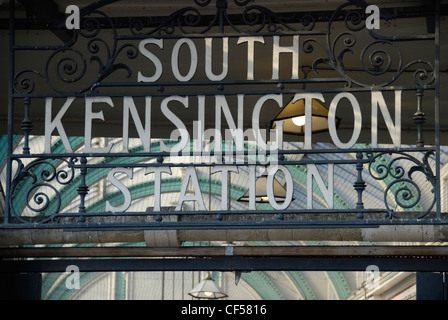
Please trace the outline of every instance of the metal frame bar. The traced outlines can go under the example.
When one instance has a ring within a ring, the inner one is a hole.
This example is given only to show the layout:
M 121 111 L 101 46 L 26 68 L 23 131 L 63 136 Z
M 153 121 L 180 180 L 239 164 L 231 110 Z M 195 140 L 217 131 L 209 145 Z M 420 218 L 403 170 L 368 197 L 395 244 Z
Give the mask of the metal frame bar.
M 5 208 L 5 219 L 4 223 L 8 224 L 9 219 L 10 205 L 9 196 L 11 193 L 12 171 L 12 160 L 11 156 L 13 153 L 13 126 L 14 110 L 13 103 L 14 84 L 13 82 L 15 70 L 14 67 L 15 59 L 14 50 L 15 42 L 14 15 L 15 5 L 15 0 L 10 0 L 9 17 L 9 29 L 10 33 L 9 52 L 10 59 L 9 70 L 8 102 L 8 124 L 7 133 L 8 135 L 6 165 L 6 173 Z
M 157 258 L 144 259 L 146 258 L 132 259 L 123 258 L 115 259 L 69 259 L 59 260 L 51 259 L 0 261 L 0 272 L 17 273 L 28 272 L 32 273 L 39 272 L 65 272 L 68 266 L 75 265 L 83 272 L 143 271 L 240 271 L 244 272 L 257 271 L 365 271 L 368 266 L 375 265 L 382 271 L 419 272 L 437 272 L 448 271 L 448 259 L 436 257 L 351 257 L 268 257 L 206 257 L 161 259 Z
M 68 266 L 75 265 L 83 272 L 142 271 L 237 271 L 245 272 L 256 271 L 365 271 L 369 265 L 375 265 L 382 271 L 419 272 L 440 272 L 448 270 L 448 248 L 441 246 L 299 246 L 250 247 L 229 246 L 225 247 L 183 247 L 179 248 L 117 247 L 99 247 L 87 248 L 83 247 L 43 248 L 20 248 L 0 249 L 0 272 L 12 273 L 31 272 L 65 272 Z
M 444 246 L 428 245 L 413 245 L 407 246 L 385 245 L 355 246 L 348 246 L 346 245 L 338 246 L 315 245 L 317 246 L 194 246 L 172 247 L 136 247 L 132 246 L 120 247 L 62 247 L 12 248 L 0 248 L 0 259 L 6 260 L 10 259 L 27 258 L 89 258 L 96 257 L 109 258 L 113 257 L 118 258 L 138 258 L 171 257 L 183 258 L 190 257 L 218 257 L 222 256 L 247 257 L 311 257 L 316 256 L 339 257 L 395 257 L 427 257 L 448 258 L 448 247 Z
M 436 150 L 435 154 L 436 158 L 436 186 L 435 190 L 436 194 L 436 210 L 437 218 L 441 218 L 441 199 L 440 164 L 440 0 L 436 0 L 435 3 L 435 142 Z

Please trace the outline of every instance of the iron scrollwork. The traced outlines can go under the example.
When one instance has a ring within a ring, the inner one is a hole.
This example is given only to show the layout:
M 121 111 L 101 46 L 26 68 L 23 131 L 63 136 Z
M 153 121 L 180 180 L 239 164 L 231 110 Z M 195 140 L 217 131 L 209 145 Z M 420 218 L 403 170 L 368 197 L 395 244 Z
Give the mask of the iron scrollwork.
M 384 201 L 388 214 L 388 218 L 406 218 L 410 217 L 419 219 L 428 215 L 434 207 L 436 200 L 436 177 L 429 163 L 429 157 L 434 153 L 428 150 L 424 155 L 421 161 L 414 156 L 403 152 L 382 152 L 375 155 L 371 153 L 367 155 L 369 160 L 369 174 L 376 180 L 385 183 L 384 194 Z M 427 200 L 427 208 L 419 208 L 422 204 L 421 200 L 422 189 L 429 187 L 433 198 Z M 424 182 L 429 185 L 422 186 L 422 179 L 414 179 L 413 177 L 417 172 L 421 173 L 426 178 Z M 397 156 L 385 163 L 381 161 L 386 155 L 393 155 Z M 403 162 L 410 163 L 408 166 L 403 165 Z
M 131 78 L 132 72 L 127 64 L 119 61 L 122 56 L 128 59 L 135 59 L 139 53 L 135 44 L 129 42 L 123 44 L 123 40 L 137 40 L 144 36 L 159 36 L 177 34 L 185 35 L 192 34 L 206 34 L 216 27 L 223 33 L 225 25 L 230 27 L 231 31 L 243 34 L 256 34 L 263 31 L 272 33 L 310 31 L 314 29 L 316 21 L 312 14 L 306 13 L 277 14 L 264 7 L 256 5 L 247 6 L 250 1 L 244 0 L 234 0 L 234 4 L 238 7 L 246 7 L 239 17 L 236 23 L 227 12 L 227 0 L 216 0 L 216 14 L 206 19 L 196 7 L 186 7 L 155 21 L 150 17 L 131 18 L 129 22 L 130 35 L 121 37 L 117 34 L 117 28 L 114 21 L 103 12 L 96 10 L 85 13 L 81 16 L 81 26 L 80 30 L 74 30 L 72 39 L 63 45 L 58 47 L 40 48 L 51 52 L 45 62 L 44 70 L 40 71 L 32 68 L 22 69 L 14 75 L 14 89 L 15 93 L 27 95 L 34 93 L 36 85 L 34 78 L 41 78 L 54 92 L 62 94 L 75 94 L 84 93 L 96 89 L 100 83 L 118 70 L 125 70 L 126 79 Z M 199 8 L 210 6 L 211 0 L 194 0 Z M 111 30 L 111 35 L 103 38 L 98 37 L 103 29 Z M 242 30 L 241 25 L 247 26 L 249 30 Z
M 129 43 L 122 44 L 122 40 L 141 39 L 142 36 L 158 36 L 178 34 L 184 35 L 193 34 L 206 34 L 216 27 L 223 33 L 226 25 L 231 31 L 243 34 L 257 34 L 263 31 L 270 33 L 313 31 L 317 20 L 312 14 L 304 13 L 279 14 L 259 5 L 250 5 L 248 0 L 233 0 L 236 6 L 245 8 L 236 22 L 227 11 L 228 0 L 216 0 L 216 14 L 205 18 L 196 7 L 185 7 L 165 17 L 154 20 L 150 17 L 131 18 L 129 22 L 130 36 L 119 37 L 114 21 L 102 12 L 97 10 L 85 14 L 82 18 L 82 28 L 73 33 L 73 39 L 51 53 L 46 62 L 44 71 L 29 69 L 22 70 L 14 76 L 14 88 L 17 93 L 30 94 L 34 91 L 35 85 L 32 75 L 40 77 L 57 93 L 82 93 L 93 89 L 106 78 L 118 70 L 125 70 L 126 78 L 130 78 L 133 71 L 124 63 L 119 61 L 124 52 L 126 59 L 135 59 L 138 55 L 138 50 L 135 44 Z M 362 87 L 383 87 L 393 84 L 405 73 L 413 69 L 413 81 L 416 86 L 424 88 L 431 85 L 435 80 L 434 67 L 430 62 L 423 60 L 403 61 L 403 55 L 397 42 L 415 39 L 380 35 L 366 28 L 363 10 L 367 4 L 362 1 L 350 1 L 340 6 L 330 17 L 325 34 L 326 40 L 322 41 L 304 34 L 302 48 L 305 54 L 313 52 L 317 44 L 325 52 L 325 56 L 315 59 L 312 66 L 316 74 L 320 65 L 326 65 L 343 77 L 348 88 L 354 85 Z M 359 51 L 359 69 L 372 76 L 372 81 L 366 82 L 354 78 L 343 60 L 347 54 L 354 54 Z M 369 35 L 373 40 L 355 51 L 358 41 L 356 36 L 357 32 L 365 32 L 362 36 Z M 342 19 L 346 30 L 335 34 L 333 26 Z M 100 32 L 107 27 L 111 30 L 110 41 L 99 37 Z M 212 0 L 195 0 L 196 5 L 201 8 L 211 5 Z M 81 38 L 87 39 L 87 51 L 74 47 L 77 42 L 83 43 Z M 96 72 L 87 72 L 89 64 L 97 64 Z M 385 19 L 391 19 L 394 17 L 386 12 Z M 242 30 L 243 25 L 249 30 Z M 77 83 L 79 88 L 73 89 Z
M 128 59 L 135 59 L 138 54 L 138 49 L 134 44 L 130 43 L 121 44 L 119 40 L 116 28 L 114 22 L 107 15 L 100 11 L 95 11 L 87 13 L 82 17 L 82 28 L 74 32 L 72 40 L 61 46 L 53 50 L 46 60 L 44 71 L 39 71 L 32 69 L 24 69 L 17 73 L 14 78 L 14 89 L 16 93 L 25 94 L 32 94 L 35 88 L 35 82 L 32 77 L 33 75 L 41 78 L 54 92 L 61 93 L 82 93 L 91 90 L 95 83 L 99 83 L 118 70 L 125 70 L 127 79 L 132 75 L 131 69 L 124 63 L 118 61 L 123 52 Z M 105 22 L 112 32 L 111 41 L 107 41 L 99 36 Z M 75 45 L 78 41 L 81 42 L 80 38 L 86 39 L 87 43 L 85 44 L 87 51 L 76 48 Z M 96 64 L 95 73 L 90 69 L 93 64 Z
M 434 66 L 430 62 L 423 60 L 415 60 L 404 63 L 402 51 L 397 43 L 401 41 L 411 41 L 418 38 L 379 35 L 372 29 L 366 28 L 364 11 L 368 4 L 363 1 L 350 1 L 340 6 L 331 16 L 326 33 L 326 47 L 313 37 L 303 42 L 303 52 L 308 53 L 314 52 L 314 45 L 319 45 L 324 51 L 327 56 L 316 59 L 313 64 L 313 70 L 317 72 L 320 65 L 324 64 L 340 74 L 346 81 L 346 88 L 355 85 L 361 87 L 383 87 L 394 84 L 405 72 L 413 71 L 413 81 L 415 86 L 423 88 L 430 86 L 435 80 Z M 372 41 L 362 45 L 359 49 L 359 68 L 366 74 L 372 76 L 371 81 L 367 82 L 356 79 L 348 72 L 355 66 L 345 66 L 344 57 L 348 54 L 356 54 L 355 47 L 358 41 L 356 36 L 357 32 L 363 32 L 360 37 L 370 36 Z M 334 26 L 341 18 L 347 31 L 334 34 Z M 386 20 L 392 20 L 394 16 L 383 10 L 381 17 Z M 427 36 L 426 39 L 432 39 L 432 36 Z M 416 67 L 415 71 L 410 69 Z
M 49 158 L 45 159 L 37 158 L 26 165 L 19 159 L 15 159 L 17 166 L 17 170 L 11 185 L 11 194 L 10 205 L 12 216 L 25 223 L 31 222 L 36 223 L 46 223 L 52 220 L 60 212 L 62 201 L 60 188 L 71 183 L 75 176 L 75 171 L 73 166 L 77 160 L 76 158 L 64 159 L 55 159 Z M 57 162 L 65 162 L 65 167 L 61 167 Z M 24 215 L 25 210 L 30 213 Z
M 199 34 L 205 34 L 211 31 L 213 27 L 217 27 L 220 32 L 224 32 L 224 27 L 227 26 L 233 31 L 239 33 L 257 33 L 265 30 L 269 32 L 298 31 L 297 21 L 302 30 L 310 31 L 314 29 L 316 20 L 311 14 L 305 13 L 306 14 L 292 13 L 287 15 L 283 14 L 277 14 L 265 7 L 257 5 L 247 5 L 252 1 L 248 0 L 233 0 L 234 4 L 238 7 L 245 7 L 240 19 L 235 22 L 228 12 L 228 0 L 216 0 L 216 13 L 209 18 L 203 16 L 197 8 L 193 7 L 186 7 L 175 12 L 160 21 L 154 21 L 149 18 L 132 18 L 130 25 L 130 30 L 132 35 L 160 35 L 164 34 L 169 35 L 173 34 L 177 31 L 184 35 L 192 33 Z M 195 0 L 196 5 L 200 7 L 206 7 L 210 5 L 211 0 Z M 242 30 L 241 25 L 249 28 L 246 30 Z M 196 29 L 187 29 L 192 27 Z

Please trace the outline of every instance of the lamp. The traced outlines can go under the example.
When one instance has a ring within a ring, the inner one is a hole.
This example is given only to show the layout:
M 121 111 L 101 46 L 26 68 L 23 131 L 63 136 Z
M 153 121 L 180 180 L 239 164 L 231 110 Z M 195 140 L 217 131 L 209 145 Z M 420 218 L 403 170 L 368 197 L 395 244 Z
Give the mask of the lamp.
M 276 126 L 275 121 L 283 121 L 283 132 L 286 133 L 299 135 L 303 135 L 305 131 L 305 99 L 301 99 L 294 102 L 291 100 L 282 110 L 273 121 L 271 128 L 275 130 Z M 328 130 L 328 109 L 324 106 L 316 99 L 312 99 L 312 132 L 314 133 L 323 132 Z M 336 127 L 339 125 L 340 119 L 336 117 Z
M 207 278 L 203 280 L 196 286 L 190 291 L 187 293 L 191 296 L 198 299 L 218 299 L 227 297 L 227 294 L 224 293 L 221 288 L 218 287 L 214 281 L 209 275 Z
M 281 111 L 271 123 L 271 128 L 275 130 L 276 126 L 275 121 L 283 121 L 283 132 L 286 133 L 299 135 L 303 135 L 305 131 L 306 120 L 305 115 L 305 99 L 301 99 L 294 102 L 293 98 Z M 328 109 L 317 100 L 312 98 L 312 132 L 314 133 L 323 132 L 328 130 Z M 303 67 L 304 75 L 304 79 L 306 79 L 310 69 Z M 336 117 L 336 127 L 338 127 L 341 119 Z M 305 82 L 302 89 L 305 90 L 306 82 Z
M 260 203 L 265 203 L 269 202 L 266 190 L 267 184 L 267 175 L 265 174 L 256 179 L 255 185 L 255 202 Z M 273 189 L 274 197 L 276 201 L 284 201 L 286 197 L 286 190 L 275 177 L 273 180 Z M 247 190 L 244 195 L 239 198 L 238 201 L 245 202 L 249 202 L 249 190 Z

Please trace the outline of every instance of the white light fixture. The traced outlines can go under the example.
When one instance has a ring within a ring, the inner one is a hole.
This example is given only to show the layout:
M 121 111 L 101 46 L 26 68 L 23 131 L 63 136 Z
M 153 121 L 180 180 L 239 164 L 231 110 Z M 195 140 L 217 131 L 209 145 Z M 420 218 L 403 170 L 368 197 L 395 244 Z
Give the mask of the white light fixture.
M 290 101 L 282 110 L 272 122 L 271 128 L 275 130 L 275 121 L 283 121 L 283 132 L 289 134 L 304 135 L 306 123 L 305 110 L 305 99 L 301 99 L 295 102 Z M 323 132 L 328 130 L 328 109 L 324 106 L 316 99 L 312 99 L 312 114 L 311 118 L 312 132 L 314 133 Z M 339 125 L 340 119 L 336 117 L 336 128 Z
M 306 124 L 305 109 L 305 99 L 300 99 L 294 102 L 294 98 L 286 105 L 271 123 L 271 128 L 275 130 L 276 126 L 275 121 L 283 121 L 283 132 L 285 133 L 297 135 L 304 135 L 305 131 L 305 126 L 310 124 Z M 315 133 L 323 132 L 328 130 L 328 109 L 316 99 L 312 99 L 312 112 L 311 118 L 312 132 Z M 311 68 L 306 66 L 302 68 L 304 73 L 303 79 L 306 80 Z M 336 117 L 336 127 L 338 127 L 341 120 L 340 118 Z M 306 87 L 306 81 L 303 84 L 302 90 L 305 91 Z
M 222 290 L 222 289 L 217 286 L 213 279 L 209 276 L 207 278 L 201 281 L 198 285 L 188 292 L 189 295 L 195 298 L 200 299 L 219 299 L 223 298 L 228 297 Z

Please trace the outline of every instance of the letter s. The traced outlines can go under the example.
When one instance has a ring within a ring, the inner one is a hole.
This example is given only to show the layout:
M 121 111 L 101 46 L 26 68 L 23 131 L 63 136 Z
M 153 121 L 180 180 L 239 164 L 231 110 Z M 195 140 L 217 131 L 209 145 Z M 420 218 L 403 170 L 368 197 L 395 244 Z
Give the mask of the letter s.
M 157 45 L 161 49 L 163 49 L 163 39 L 154 39 L 145 39 L 139 43 L 139 51 L 146 57 L 154 63 L 155 68 L 155 72 L 153 76 L 144 76 L 141 71 L 138 71 L 138 82 L 154 82 L 158 80 L 162 74 L 163 70 L 162 64 L 160 60 L 156 55 L 149 51 L 146 47 L 147 44 L 153 44 Z
M 128 209 L 131 204 L 131 195 L 129 189 L 119 180 L 115 177 L 115 173 L 123 173 L 127 175 L 131 180 L 133 177 L 133 172 L 132 168 L 123 168 L 117 167 L 119 168 L 114 168 L 109 171 L 107 175 L 108 180 L 116 187 L 121 191 L 124 197 L 124 203 L 118 206 L 112 206 L 109 201 L 106 201 L 106 211 L 114 213 L 119 212 L 124 212 Z

